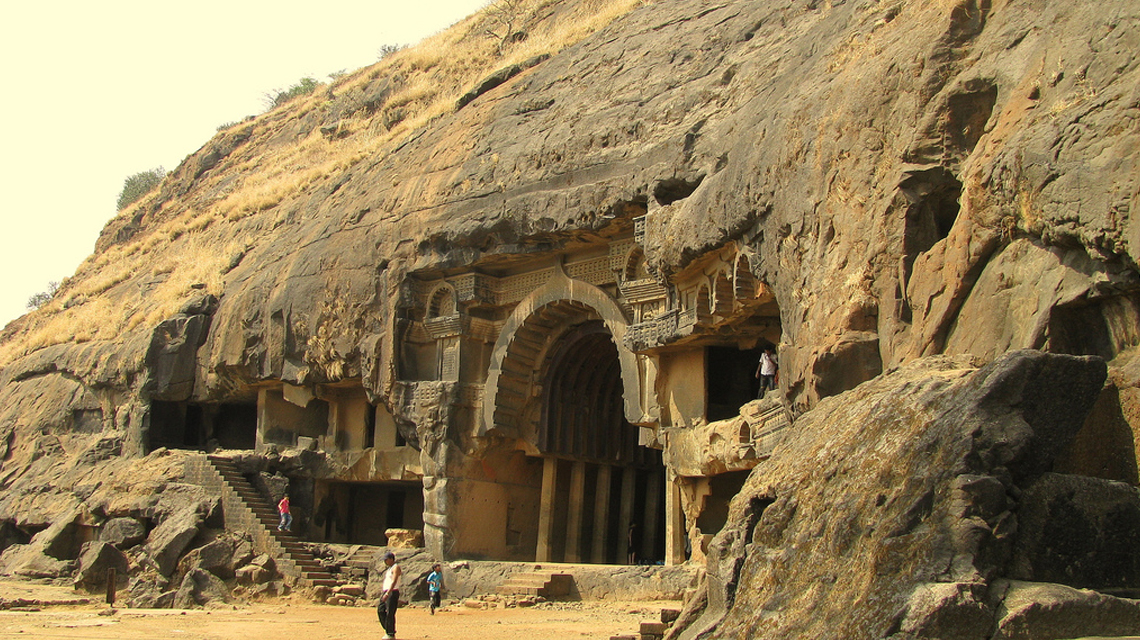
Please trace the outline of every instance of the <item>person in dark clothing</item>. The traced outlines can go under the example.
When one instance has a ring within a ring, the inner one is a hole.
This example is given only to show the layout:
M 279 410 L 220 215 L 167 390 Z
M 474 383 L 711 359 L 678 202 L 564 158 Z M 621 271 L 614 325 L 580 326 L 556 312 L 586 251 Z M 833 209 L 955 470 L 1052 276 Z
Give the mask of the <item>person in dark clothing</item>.
M 384 640 L 393 640 L 396 635 L 396 612 L 399 605 L 399 597 L 402 584 L 402 570 L 396 562 L 395 554 L 389 550 L 384 557 L 384 562 L 387 568 L 384 574 L 381 596 L 377 606 L 377 612 L 379 620 L 385 631 Z

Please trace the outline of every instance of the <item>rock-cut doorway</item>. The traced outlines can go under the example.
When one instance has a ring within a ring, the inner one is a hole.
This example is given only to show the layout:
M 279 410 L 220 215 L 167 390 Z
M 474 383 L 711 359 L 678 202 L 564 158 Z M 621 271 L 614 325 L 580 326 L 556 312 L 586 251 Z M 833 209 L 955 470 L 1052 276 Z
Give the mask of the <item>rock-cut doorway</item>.
M 665 476 L 660 451 L 639 444 L 639 429 L 626 421 L 623 409 L 623 385 L 618 352 L 612 336 L 602 320 L 591 320 L 569 328 L 551 348 L 543 366 L 541 401 L 537 447 L 544 460 L 536 561 L 622 564 L 662 562 L 665 554 Z

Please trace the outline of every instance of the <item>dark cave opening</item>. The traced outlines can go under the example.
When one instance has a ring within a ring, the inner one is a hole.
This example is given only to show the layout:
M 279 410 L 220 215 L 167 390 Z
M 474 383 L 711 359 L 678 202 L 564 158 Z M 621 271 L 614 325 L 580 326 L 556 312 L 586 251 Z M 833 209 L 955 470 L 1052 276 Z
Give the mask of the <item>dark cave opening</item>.
M 909 281 L 915 261 L 920 254 L 928 251 L 950 234 L 959 214 L 962 185 L 946 167 L 937 167 L 927 170 L 912 172 L 899 185 L 900 191 L 909 204 L 905 214 L 903 241 L 904 283 Z

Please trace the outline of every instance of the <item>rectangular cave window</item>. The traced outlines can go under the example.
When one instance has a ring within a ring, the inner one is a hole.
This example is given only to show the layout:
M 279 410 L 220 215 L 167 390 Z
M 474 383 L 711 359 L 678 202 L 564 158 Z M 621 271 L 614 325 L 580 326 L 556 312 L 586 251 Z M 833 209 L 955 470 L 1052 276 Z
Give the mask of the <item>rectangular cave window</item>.
M 152 450 L 159 447 L 175 449 L 206 450 L 216 447 L 224 449 L 251 449 L 255 448 L 257 414 L 256 405 L 252 403 L 201 404 L 180 402 L 152 401 L 150 409 L 149 445 Z
M 423 517 L 424 505 L 422 483 L 417 481 L 393 481 L 389 482 L 332 482 L 328 484 L 323 497 L 318 502 L 316 517 L 314 521 L 327 542 L 334 542 L 383 546 L 387 544 L 386 530 L 392 528 L 423 529 Z
M 220 448 L 241 450 L 254 449 L 256 444 L 257 408 L 255 403 L 216 404 L 212 415 L 212 437 Z
M 329 403 L 313 397 L 303 408 L 285 399 L 281 390 L 275 389 L 265 393 L 266 405 L 265 409 L 266 423 L 263 427 L 263 442 L 289 446 L 296 446 L 298 437 L 318 438 L 327 434 L 329 426 Z
M 182 402 L 152 401 L 150 408 L 149 445 L 151 450 L 159 448 L 202 450 L 207 444 L 202 422 L 202 412 L 199 407 Z
M 742 406 L 755 398 L 759 389 L 759 383 L 755 375 L 762 349 L 743 350 L 732 347 L 707 347 L 706 383 L 707 395 L 707 420 L 712 421 L 727 419 L 738 415 Z

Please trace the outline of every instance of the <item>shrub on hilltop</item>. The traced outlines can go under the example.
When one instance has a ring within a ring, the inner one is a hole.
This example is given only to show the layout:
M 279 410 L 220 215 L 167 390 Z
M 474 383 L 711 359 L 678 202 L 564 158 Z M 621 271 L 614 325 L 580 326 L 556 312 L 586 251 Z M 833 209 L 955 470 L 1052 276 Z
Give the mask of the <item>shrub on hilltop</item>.
M 158 185 L 166 175 L 164 168 L 160 166 L 155 168 L 134 174 L 125 179 L 123 188 L 118 198 L 117 208 L 121 211 L 148 193 Z

